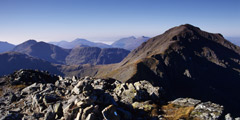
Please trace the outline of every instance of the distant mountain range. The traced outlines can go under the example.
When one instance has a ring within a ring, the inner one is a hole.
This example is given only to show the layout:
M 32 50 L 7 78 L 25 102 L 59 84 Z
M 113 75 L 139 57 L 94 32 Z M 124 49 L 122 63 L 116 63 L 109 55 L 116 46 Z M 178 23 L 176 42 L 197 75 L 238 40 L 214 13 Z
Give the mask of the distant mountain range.
M 125 38 L 123 38 L 111 44 L 112 47 L 121 48 L 123 48 L 131 51 L 132 50 L 136 48 L 142 44 L 142 43 L 147 41 L 147 40 L 151 38 L 147 37 L 144 36 L 140 37 L 137 38 L 133 36 Z
M 97 43 L 89 41 L 85 39 L 78 39 L 80 38 L 76 39 L 75 40 L 70 42 L 66 41 L 54 42 L 50 42 L 50 43 L 58 46 L 63 48 L 70 49 L 71 49 L 80 45 L 83 45 L 91 47 L 107 48 L 111 48 L 111 46 L 103 43 Z
M 70 49 L 71 49 L 78 46 L 87 46 L 91 47 L 108 48 L 122 48 L 127 50 L 131 50 L 130 51 L 136 48 L 144 42 L 145 42 L 150 38 L 148 37 L 144 37 L 146 36 L 139 37 L 137 38 L 133 36 L 129 37 L 128 37 L 120 39 L 116 41 L 110 45 L 109 45 L 102 43 L 97 43 L 89 41 L 85 39 L 75 39 L 75 40 L 70 42 L 66 41 L 54 42 L 50 42 L 50 44 L 53 44 L 63 48 Z
M 147 40 L 151 38 L 149 37 L 142 36 L 137 38 L 133 36 L 129 36 L 131 37 L 122 38 L 116 41 L 110 45 L 102 43 L 99 42 L 99 43 L 88 41 L 90 40 L 82 39 L 78 38 L 70 42 L 66 41 L 54 42 L 48 42 L 51 44 L 61 47 L 65 49 L 72 49 L 76 47 L 91 47 L 108 48 L 121 48 L 132 51 L 134 49 L 140 46 L 142 43 L 147 41 Z M 1 42 L 0 40 L 0 53 L 6 52 L 11 50 L 14 48 L 16 49 L 13 51 L 18 51 L 18 49 L 24 50 L 21 48 L 15 47 L 15 45 L 5 42 Z M 226 39 L 239 46 L 240 46 L 240 37 L 226 37 Z M 32 44 L 34 44 L 38 41 L 33 40 L 29 40 L 27 41 L 29 42 L 25 43 L 27 47 L 28 46 Z M 21 43 L 21 47 L 25 48 L 24 44 L 22 44 Z
M 121 61 L 124 57 L 128 55 L 129 51 L 125 50 L 126 49 L 114 48 L 106 48 L 90 47 L 86 47 L 86 45 L 83 45 L 79 46 L 79 45 L 72 49 L 65 49 L 55 45 L 43 42 L 38 42 L 34 40 L 29 40 L 25 42 L 16 46 L 12 51 L 17 52 L 23 53 L 33 57 L 41 59 L 52 63 L 59 64 L 75 65 L 84 64 L 95 64 L 93 65 L 100 64 L 108 64 L 117 63 Z
M 16 46 L 7 42 L 1 42 L 0 40 L 0 53 L 6 52 L 11 50 Z

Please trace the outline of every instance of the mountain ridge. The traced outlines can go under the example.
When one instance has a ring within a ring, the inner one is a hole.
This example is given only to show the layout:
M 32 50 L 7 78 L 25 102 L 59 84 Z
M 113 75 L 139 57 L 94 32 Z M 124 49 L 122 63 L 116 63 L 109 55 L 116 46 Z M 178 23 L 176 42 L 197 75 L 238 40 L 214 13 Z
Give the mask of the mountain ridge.
M 22 53 L 38 58 L 54 63 L 59 64 L 64 64 L 66 56 L 69 54 L 70 50 L 61 48 L 57 46 L 43 42 L 38 42 L 34 40 L 29 40 L 25 42 L 16 46 L 13 50 L 13 51 Z
M 6 52 L 11 50 L 16 46 L 7 42 L 4 42 L 0 41 L 0 53 Z
M 97 43 L 89 41 L 85 39 L 78 38 L 70 42 L 66 41 L 54 42 L 49 42 L 52 44 L 62 47 L 62 48 L 71 49 L 77 46 L 78 45 L 86 45 L 92 47 L 106 48 L 110 48 L 112 46 L 102 43 Z
M 25 42 L 16 46 L 13 50 L 13 51 L 22 53 L 38 58 L 48 61 L 55 64 L 69 65 L 88 64 L 94 64 L 92 65 L 101 64 L 108 64 L 120 62 L 129 52 L 128 50 L 117 48 L 105 48 L 91 47 L 84 45 L 78 45 L 72 49 L 66 49 L 59 47 L 59 46 L 43 42 L 38 42 L 34 40 L 29 40 Z M 93 52 L 90 50 L 95 50 L 93 49 L 97 49 L 98 52 Z M 111 56 L 114 56 L 112 60 Z M 116 54 L 115 56 L 113 55 Z

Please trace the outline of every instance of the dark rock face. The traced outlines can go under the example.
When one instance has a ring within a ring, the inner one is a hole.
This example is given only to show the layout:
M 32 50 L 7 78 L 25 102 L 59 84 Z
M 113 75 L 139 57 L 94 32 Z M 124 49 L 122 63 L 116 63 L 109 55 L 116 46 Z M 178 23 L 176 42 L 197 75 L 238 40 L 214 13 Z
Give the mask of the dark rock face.
M 57 119 L 74 120 L 72 119 L 83 120 L 101 120 L 105 119 L 124 120 L 133 120 L 137 119 L 150 120 L 175 119 L 198 119 L 202 120 L 207 119 L 218 119 L 223 116 L 223 107 L 217 104 L 209 102 L 202 102 L 199 100 L 188 98 L 181 98 L 171 101 L 167 104 L 165 100 L 165 91 L 160 87 L 153 86 L 150 82 L 143 80 L 133 83 L 122 83 L 119 81 L 112 79 L 99 79 L 88 77 L 79 79 L 75 77 L 71 78 L 63 78 L 59 76 L 55 82 L 49 79 L 55 79 L 55 76 L 52 76 L 44 72 L 33 71 L 29 70 L 22 70 L 16 72 L 8 77 L 3 81 L 1 81 L 0 108 L 0 118 L 5 120 L 12 119 L 43 119 L 48 120 Z M 22 79 L 23 83 L 21 81 L 17 88 L 16 85 L 6 84 L 12 82 L 12 79 L 8 79 L 14 77 Z M 26 86 L 18 87 L 22 84 L 29 83 L 30 78 L 33 84 Z M 225 116 L 231 118 L 230 113 Z M 35 75 L 36 79 L 31 79 Z M 6 91 L 2 90 L 4 89 L 9 89 Z M 1 83 L 5 81 L 5 84 Z M 8 100 L 12 98 L 12 101 Z

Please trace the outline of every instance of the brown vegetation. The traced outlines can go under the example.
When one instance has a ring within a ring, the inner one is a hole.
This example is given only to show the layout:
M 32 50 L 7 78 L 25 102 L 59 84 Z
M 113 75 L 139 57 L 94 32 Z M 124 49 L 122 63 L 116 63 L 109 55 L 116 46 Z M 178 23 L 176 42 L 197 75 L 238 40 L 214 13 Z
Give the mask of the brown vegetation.
M 162 106 L 162 109 L 164 113 L 164 115 L 163 115 L 166 119 L 171 120 L 185 119 L 188 120 L 190 119 L 190 114 L 194 108 L 194 106 L 189 106 L 185 107 L 177 105 L 170 103 L 170 104 Z

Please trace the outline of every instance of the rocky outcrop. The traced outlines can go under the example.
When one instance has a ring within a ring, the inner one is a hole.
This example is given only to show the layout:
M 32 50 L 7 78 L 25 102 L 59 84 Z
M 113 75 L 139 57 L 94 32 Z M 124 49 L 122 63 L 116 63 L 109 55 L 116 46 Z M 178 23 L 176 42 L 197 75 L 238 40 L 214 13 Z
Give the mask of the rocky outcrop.
M 21 70 L 16 71 L 12 74 L 8 75 L 7 77 L 10 81 L 11 85 L 18 85 L 22 84 L 26 85 L 31 85 L 31 84 L 35 86 L 36 86 L 36 83 L 55 83 L 58 79 L 59 78 L 55 75 L 51 75 L 49 72 L 45 71 L 26 70 L 21 69 Z M 28 86 L 30 87 L 32 86 Z M 28 91 L 27 89 L 26 91 Z
M 210 102 L 202 102 L 199 100 L 197 100 L 189 98 L 179 98 L 175 100 L 170 102 L 169 103 L 168 105 L 164 105 L 162 108 L 163 112 L 164 112 L 163 116 L 168 119 L 191 119 L 210 120 L 214 120 L 219 119 L 223 112 L 223 106 Z
M 202 102 L 199 100 L 188 98 L 181 98 L 171 101 L 167 104 L 165 97 L 165 92 L 163 88 L 154 86 L 149 82 L 144 80 L 132 83 L 122 83 L 119 81 L 112 79 L 100 79 L 88 77 L 82 78 L 73 77 L 71 78 L 65 78 L 49 75 L 48 73 L 29 70 L 21 70 L 1 79 L 0 86 L 0 111 L 1 113 L 0 118 L 5 120 L 12 119 L 19 120 L 38 119 L 51 120 L 55 119 L 68 120 L 100 120 L 104 119 L 113 120 L 133 120 L 138 119 L 149 120 L 176 119 L 174 118 L 189 119 L 187 118 L 196 119 L 218 119 L 223 116 L 223 107 L 217 104 L 210 102 Z M 11 84 L 15 78 L 19 78 L 21 82 L 16 82 L 19 84 Z M 226 115 L 227 119 L 231 117 L 230 115 Z M 32 82 L 28 81 L 32 79 Z M 8 90 L 3 90 L 8 88 Z

